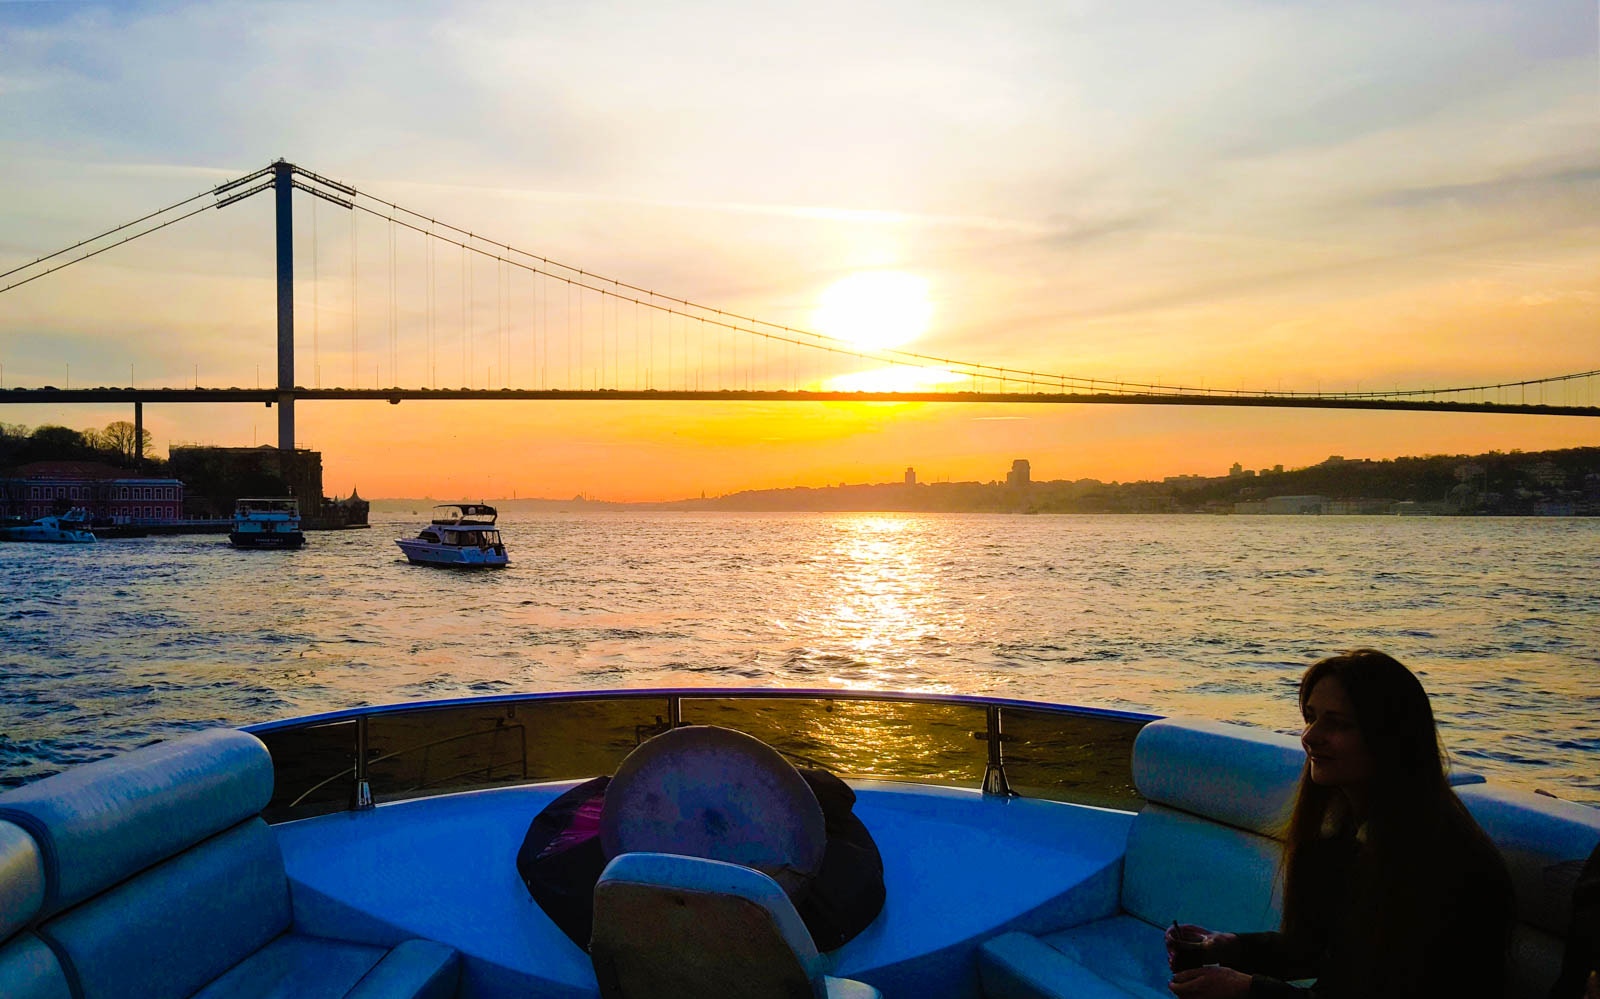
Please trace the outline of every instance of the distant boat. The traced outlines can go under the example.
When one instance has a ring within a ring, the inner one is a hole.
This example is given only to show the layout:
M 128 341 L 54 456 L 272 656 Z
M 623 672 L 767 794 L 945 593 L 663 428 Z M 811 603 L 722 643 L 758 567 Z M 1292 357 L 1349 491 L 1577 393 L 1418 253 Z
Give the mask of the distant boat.
M 95 534 L 88 528 L 89 514 L 81 508 L 75 508 L 63 514 L 42 517 L 28 524 L 0 527 L 0 540 L 20 542 L 51 543 L 91 543 L 97 540 Z
M 509 560 L 500 533 L 496 527 L 497 510 L 487 504 L 457 504 L 442 504 L 435 507 L 433 520 L 420 531 L 416 538 L 396 539 L 396 543 L 412 563 L 468 568 L 505 566 Z
M 297 549 L 303 546 L 304 542 L 297 499 L 292 498 L 240 498 L 236 503 L 233 528 L 228 537 L 234 547 L 244 549 Z

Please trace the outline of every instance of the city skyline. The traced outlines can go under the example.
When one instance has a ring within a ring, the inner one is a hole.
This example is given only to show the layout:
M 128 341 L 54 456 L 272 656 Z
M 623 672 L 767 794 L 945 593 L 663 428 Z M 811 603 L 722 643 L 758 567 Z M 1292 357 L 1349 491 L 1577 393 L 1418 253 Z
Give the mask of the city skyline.
M 673 13 L 625 4 L 544 13 L 497 5 L 413 9 L 219 6 L 0 3 L 0 149 L 0 269 L 7 269 L 282 156 L 361 189 L 578 266 L 729 310 L 859 341 L 890 333 L 905 349 L 1031 370 L 1121 380 L 1309 391 L 1521 380 L 1595 368 L 1594 330 L 1600 327 L 1600 106 L 1593 4 L 1353 4 L 1336 12 L 1227 2 L 1199 10 L 1089 3 L 1014 6 L 990 17 L 956 6 L 817 7 L 794 19 L 711 3 Z M 324 452 L 329 494 L 420 495 L 492 475 L 511 492 L 643 500 L 850 479 L 911 464 L 926 478 L 974 479 L 1014 455 L 1104 481 L 1316 460 L 1335 452 L 1393 456 L 1593 444 L 1591 420 L 1549 417 L 913 404 L 321 403 L 297 406 L 301 441 Z M 0 296 L 0 359 L 7 385 L 54 384 L 69 363 L 74 384 L 253 385 L 274 378 L 270 203 L 260 197 L 71 269 Z M 426 379 L 421 293 L 394 277 L 409 327 L 387 313 L 382 228 L 301 196 L 296 209 L 298 382 Z M 147 406 L 157 444 L 272 442 L 275 412 L 258 407 Z M 487 269 L 447 334 L 445 383 L 494 383 L 469 357 L 499 357 L 502 288 Z M 5 422 L 85 427 L 128 418 L 127 407 L 0 407 Z M 506 306 L 512 326 L 534 323 L 525 297 Z M 531 340 L 510 344 L 525 379 Z M 869 368 L 828 377 L 881 378 Z

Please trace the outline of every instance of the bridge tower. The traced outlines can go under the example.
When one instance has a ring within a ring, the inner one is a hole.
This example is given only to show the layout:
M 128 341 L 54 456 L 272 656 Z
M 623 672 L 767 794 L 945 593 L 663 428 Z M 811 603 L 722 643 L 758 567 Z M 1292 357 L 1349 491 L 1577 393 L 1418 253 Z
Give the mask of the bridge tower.
M 294 380 L 294 310 L 292 196 L 294 166 L 282 159 L 273 162 L 274 186 L 276 205 L 276 245 L 278 346 L 278 449 L 291 452 L 295 447 Z

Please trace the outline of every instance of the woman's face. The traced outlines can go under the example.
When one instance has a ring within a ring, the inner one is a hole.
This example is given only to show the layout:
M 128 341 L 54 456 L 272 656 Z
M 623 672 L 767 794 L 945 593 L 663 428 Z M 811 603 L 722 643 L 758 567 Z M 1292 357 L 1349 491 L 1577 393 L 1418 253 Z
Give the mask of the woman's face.
M 1304 728 L 1301 740 L 1310 762 L 1310 777 L 1318 785 L 1345 787 L 1364 785 L 1372 776 L 1373 764 L 1345 688 L 1335 676 L 1325 676 L 1316 682 L 1304 704 Z

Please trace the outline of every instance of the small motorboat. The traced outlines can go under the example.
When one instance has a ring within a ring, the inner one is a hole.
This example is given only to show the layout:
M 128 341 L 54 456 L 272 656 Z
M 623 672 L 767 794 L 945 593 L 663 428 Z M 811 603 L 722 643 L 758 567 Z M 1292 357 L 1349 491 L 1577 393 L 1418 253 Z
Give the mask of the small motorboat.
M 97 540 L 95 535 L 89 528 L 90 519 L 87 511 L 81 508 L 74 508 L 63 514 L 42 517 L 26 524 L 0 527 L 0 540 L 22 542 L 49 543 L 91 543 Z
M 396 543 L 411 563 L 458 567 L 502 567 L 508 564 L 506 549 L 496 525 L 497 512 L 494 507 L 482 504 L 440 504 L 434 508 L 434 518 L 413 538 L 396 539 Z
M 304 545 L 298 502 L 294 497 L 276 498 L 239 498 L 236 503 L 233 528 L 229 536 L 232 546 L 243 549 L 298 549 Z

